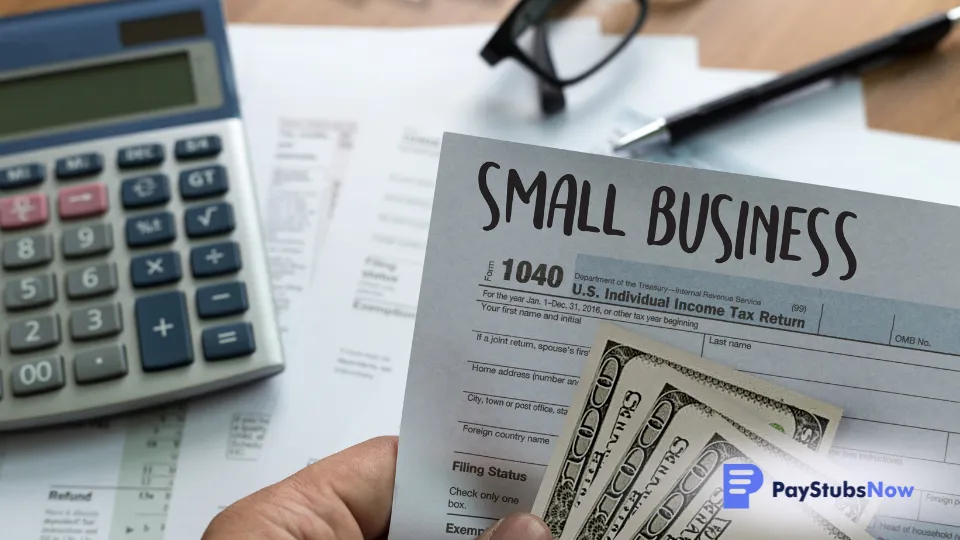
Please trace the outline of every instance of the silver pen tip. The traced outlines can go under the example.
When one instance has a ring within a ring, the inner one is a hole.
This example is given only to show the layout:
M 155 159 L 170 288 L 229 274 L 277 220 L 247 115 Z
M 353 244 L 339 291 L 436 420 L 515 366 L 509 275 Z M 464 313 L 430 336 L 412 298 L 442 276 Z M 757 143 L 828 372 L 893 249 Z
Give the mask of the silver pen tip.
M 960 21 L 960 5 L 949 10 L 946 15 L 948 19 L 952 22 L 956 22 Z
M 670 134 L 666 127 L 666 120 L 663 118 L 659 118 L 623 136 L 614 143 L 614 151 L 619 152 L 628 149 L 632 150 L 640 146 L 669 143 L 670 139 Z

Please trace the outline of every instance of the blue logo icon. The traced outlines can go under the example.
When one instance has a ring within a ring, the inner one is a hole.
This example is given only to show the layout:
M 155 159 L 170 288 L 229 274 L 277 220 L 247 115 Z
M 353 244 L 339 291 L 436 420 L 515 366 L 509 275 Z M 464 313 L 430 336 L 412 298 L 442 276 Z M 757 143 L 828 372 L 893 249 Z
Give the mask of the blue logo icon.
M 749 495 L 756 492 L 761 488 L 763 481 L 762 471 L 754 464 L 723 464 L 723 509 L 749 509 Z

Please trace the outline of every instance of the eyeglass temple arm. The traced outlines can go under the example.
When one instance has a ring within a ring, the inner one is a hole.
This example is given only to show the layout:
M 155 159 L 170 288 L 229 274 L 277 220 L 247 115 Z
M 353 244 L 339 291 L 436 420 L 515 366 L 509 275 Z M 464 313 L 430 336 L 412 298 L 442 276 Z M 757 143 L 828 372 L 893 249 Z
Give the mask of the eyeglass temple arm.
M 533 60 L 539 67 L 553 78 L 558 79 L 550 53 L 547 38 L 547 25 L 545 21 L 534 26 Z M 551 83 L 541 77 L 537 77 L 537 83 L 541 109 L 545 115 L 551 115 L 563 110 L 565 106 L 565 98 L 562 88 Z

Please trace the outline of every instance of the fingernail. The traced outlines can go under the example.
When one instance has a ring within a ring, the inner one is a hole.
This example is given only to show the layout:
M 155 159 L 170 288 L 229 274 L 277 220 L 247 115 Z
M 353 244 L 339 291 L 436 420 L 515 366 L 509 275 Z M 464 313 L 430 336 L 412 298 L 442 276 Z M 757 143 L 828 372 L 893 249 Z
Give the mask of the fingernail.
M 514 514 L 504 519 L 496 529 L 492 537 L 493 540 L 550 540 L 551 536 L 548 527 L 538 518 L 530 514 Z

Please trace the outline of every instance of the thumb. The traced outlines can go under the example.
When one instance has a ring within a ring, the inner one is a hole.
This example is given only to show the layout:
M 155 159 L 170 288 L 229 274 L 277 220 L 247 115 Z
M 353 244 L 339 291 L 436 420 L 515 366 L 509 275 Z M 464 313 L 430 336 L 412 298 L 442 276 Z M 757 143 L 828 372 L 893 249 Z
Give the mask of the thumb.
M 479 536 L 476 540 L 551 540 L 552 537 L 548 528 L 540 518 L 528 513 L 516 513 L 500 520 L 492 525 Z

